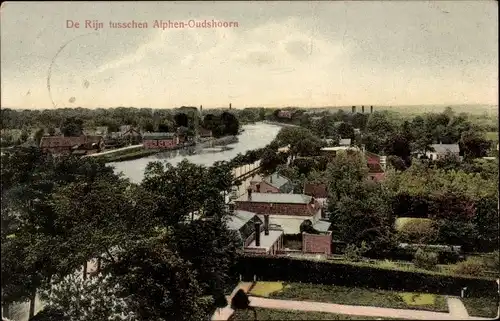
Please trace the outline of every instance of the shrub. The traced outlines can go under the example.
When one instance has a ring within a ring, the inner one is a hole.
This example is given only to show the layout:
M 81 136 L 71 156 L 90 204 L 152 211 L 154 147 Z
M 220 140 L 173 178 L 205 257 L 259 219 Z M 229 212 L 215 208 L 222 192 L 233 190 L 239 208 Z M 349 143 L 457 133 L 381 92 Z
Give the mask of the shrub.
M 361 245 L 362 246 L 357 246 L 354 244 L 348 244 L 346 248 L 344 254 L 345 259 L 356 262 L 356 261 L 360 261 L 365 253 L 371 249 L 367 246 L 365 241 L 363 241 Z
M 466 275 L 477 276 L 482 274 L 486 269 L 483 261 L 477 258 L 476 258 L 471 257 L 466 260 L 467 261 L 459 262 L 454 270 L 456 274 Z
M 497 285 L 494 280 L 431 273 L 383 269 L 372 266 L 358 266 L 353 264 L 330 261 L 322 261 L 301 259 L 288 257 L 268 257 L 244 255 L 239 260 L 235 268 L 245 281 L 252 281 L 255 275 L 259 280 L 272 281 L 297 282 L 367 288 L 397 291 L 429 293 L 458 296 L 463 287 L 467 287 L 470 296 L 475 297 L 486 296 L 495 296 L 497 292 Z
M 235 294 L 232 299 L 231 304 L 231 308 L 235 310 L 243 310 L 249 308 L 250 301 L 249 300 L 247 295 L 244 290 L 240 289 L 235 293 Z
M 398 234 L 398 238 L 399 242 L 405 243 L 428 244 L 433 244 L 438 239 L 439 233 L 436 223 L 430 219 L 426 219 L 410 218 L 399 228 Z
M 421 268 L 429 270 L 433 270 L 435 269 L 438 262 L 438 254 L 434 252 L 432 252 L 426 251 L 422 249 L 418 249 L 415 254 L 414 263 L 416 268 Z

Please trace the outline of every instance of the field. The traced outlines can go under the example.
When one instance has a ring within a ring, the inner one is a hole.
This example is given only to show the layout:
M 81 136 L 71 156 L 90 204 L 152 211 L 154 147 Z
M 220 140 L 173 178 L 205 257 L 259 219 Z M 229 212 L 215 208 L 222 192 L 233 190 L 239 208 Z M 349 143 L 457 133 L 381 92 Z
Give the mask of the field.
M 335 314 L 331 313 L 303 311 L 284 310 L 272 309 L 257 308 L 255 309 L 257 317 L 256 320 L 260 321 L 261 320 L 390 320 L 386 318 L 371 317 L 348 315 Z M 250 320 L 254 321 L 254 312 L 251 310 L 245 310 L 241 311 L 236 311 L 230 319 L 231 321 Z
M 448 307 L 444 296 L 439 295 L 401 292 L 395 292 L 378 290 L 361 288 L 356 288 L 328 285 L 320 285 L 300 283 L 262 282 L 257 282 L 250 292 L 250 295 L 265 297 L 276 299 L 285 299 L 303 301 L 311 301 L 350 305 L 370 306 L 392 308 L 425 310 L 443 312 L 448 312 Z

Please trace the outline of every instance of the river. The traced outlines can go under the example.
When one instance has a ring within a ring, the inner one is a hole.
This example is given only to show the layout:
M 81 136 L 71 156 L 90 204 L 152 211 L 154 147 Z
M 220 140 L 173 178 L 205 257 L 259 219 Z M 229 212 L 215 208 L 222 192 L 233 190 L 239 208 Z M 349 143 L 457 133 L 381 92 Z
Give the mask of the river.
M 175 165 L 184 159 L 199 165 L 211 166 L 215 161 L 229 161 L 239 153 L 243 154 L 248 151 L 264 147 L 270 143 L 276 136 L 281 128 L 280 126 L 263 123 L 256 123 L 242 126 L 244 131 L 238 137 L 238 142 L 227 145 L 228 150 L 219 151 L 212 148 L 197 149 L 195 155 L 186 150 L 171 151 L 142 158 L 128 161 L 116 162 L 108 163 L 114 167 L 117 173 L 121 172 L 133 182 L 138 183 L 142 181 L 147 164 L 152 161 L 163 160 Z

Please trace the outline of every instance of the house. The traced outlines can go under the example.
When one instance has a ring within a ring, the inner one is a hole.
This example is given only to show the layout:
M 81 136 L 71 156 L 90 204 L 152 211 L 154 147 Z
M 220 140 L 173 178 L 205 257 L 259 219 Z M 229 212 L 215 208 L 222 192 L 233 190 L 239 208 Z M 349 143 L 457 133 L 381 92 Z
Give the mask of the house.
M 313 197 L 319 202 L 323 209 L 326 205 L 328 196 L 327 185 L 323 183 L 315 183 L 309 182 L 304 184 L 303 194 Z M 322 217 L 324 217 L 324 214 L 322 214 Z
M 120 138 L 124 140 L 128 141 L 132 144 L 139 144 L 142 140 L 142 135 L 138 130 L 134 128 L 130 128 L 130 129 L 123 133 L 122 134 Z
M 104 140 L 102 136 L 83 136 L 72 137 L 58 136 L 43 136 L 40 142 L 40 147 L 43 151 L 48 152 L 55 154 L 73 154 L 86 155 L 95 153 L 100 152 L 104 150 Z
M 212 136 L 212 131 L 204 128 L 200 128 L 199 131 L 199 137 L 204 138 L 211 138 Z
M 339 146 L 350 146 L 351 144 L 351 139 L 340 139 L 339 144 Z
M 144 148 L 149 149 L 172 149 L 176 147 L 180 144 L 179 136 L 175 133 L 165 132 L 155 133 L 144 133 L 142 137 L 143 143 Z
M 260 177 L 259 175 L 255 175 L 250 182 L 250 187 L 254 192 L 261 193 L 291 193 L 293 190 L 293 185 L 291 181 L 287 178 L 281 175 L 280 176 L 277 172 L 264 178 Z
M 278 113 L 278 117 L 282 118 L 286 118 L 291 119 L 293 115 L 293 112 L 291 111 L 279 111 Z
M 368 175 L 369 179 L 377 181 L 382 181 L 385 177 L 385 157 L 366 151 L 365 152 L 365 156 L 367 160 L 368 171 Z
M 354 146 L 337 146 L 335 147 L 325 147 L 321 148 L 321 154 L 325 156 L 334 157 L 340 152 L 346 152 L 349 154 L 353 154 L 361 151 L 358 147 Z
M 433 150 L 434 151 L 429 151 L 424 154 L 431 160 L 435 160 L 440 159 L 444 157 L 449 153 L 456 156 L 457 158 L 461 159 L 460 154 L 459 156 L 460 150 L 459 145 L 457 144 L 432 144 L 431 146 Z
M 322 210 L 320 203 L 310 196 L 302 194 L 276 193 L 258 193 L 249 188 L 246 195 L 244 195 L 235 200 L 235 209 L 238 210 L 253 212 L 259 215 L 270 215 L 271 224 L 281 225 L 286 234 L 295 234 L 300 232 L 300 226 L 304 220 L 310 220 L 314 224 L 321 218 Z
M 253 253 L 269 255 L 274 255 L 283 249 L 283 245 L 284 231 L 279 227 L 269 223 L 269 215 L 264 215 L 262 220 L 259 216 L 252 212 L 237 210 L 235 210 L 233 215 L 229 216 L 227 223 L 229 229 L 236 232 L 238 238 L 241 240 L 243 249 L 245 253 Z

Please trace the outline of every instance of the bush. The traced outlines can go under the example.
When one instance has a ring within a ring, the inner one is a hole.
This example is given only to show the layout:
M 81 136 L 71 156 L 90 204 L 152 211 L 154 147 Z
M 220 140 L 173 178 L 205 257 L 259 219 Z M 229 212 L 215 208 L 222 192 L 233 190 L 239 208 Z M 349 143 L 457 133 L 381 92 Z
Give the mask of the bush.
M 414 263 L 416 268 L 421 268 L 429 270 L 433 270 L 435 269 L 438 262 L 438 254 L 434 252 L 430 252 L 420 249 L 418 249 L 415 254 Z
M 344 255 L 345 259 L 356 262 L 361 260 L 364 254 L 370 250 L 371 249 L 367 246 L 365 241 L 363 241 L 361 245 L 362 246 L 357 246 L 354 244 L 349 244 L 345 249 Z
M 456 296 L 460 294 L 462 288 L 467 287 L 471 297 L 490 296 L 495 296 L 497 292 L 497 285 L 494 280 L 466 277 L 445 275 L 441 274 L 383 269 L 371 266 L 357 266 L 352 264 L 328 261 L 307 260 L 288 257 L 267 257 L 244 255 L 239 260 L 235 268 L 242 277 L 243 281 L 252 281 L 255 275 L 259 280 L 272 281 L 298 282 L 331 285 L 411 292 L 430 293 Z
M 465 261 L 458 263 L 454 271 L 457 274 L 475 276 L 481 275 L 486 269 L 486 267 L 483 261 L 477 258 L 470 257 Z
M 419 219 L 411 218 L 404 222 L 398 231 L 398 241 L 402 243 L 430 244 L 434 244 L 438 237 L 439 233 L 437 226 L 435 222 L 429 219 Z

